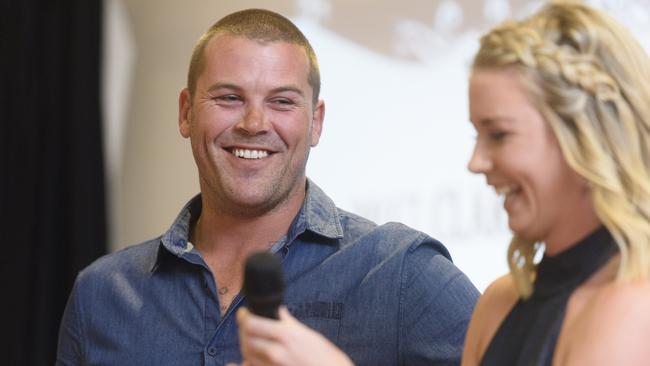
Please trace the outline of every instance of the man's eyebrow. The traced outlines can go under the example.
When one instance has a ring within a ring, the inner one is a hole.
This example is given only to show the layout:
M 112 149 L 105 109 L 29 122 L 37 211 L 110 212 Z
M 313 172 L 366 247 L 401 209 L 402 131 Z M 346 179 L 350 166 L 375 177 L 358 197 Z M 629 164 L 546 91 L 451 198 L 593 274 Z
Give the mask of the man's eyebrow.
M 225 89 L 237 91 L 241 91 L 242 89 L 241 87 L 235 84 L 224 82 L 217 82 L 209 87 L 207 91 L 211 93 L 221 89 Z M 284 86 L 277 87 L 271 90 L 272 93 L 291 92 L 295 93 L 304 98 L 304 92 L 299 87 L 292 85 L 286 85 Z
M 242 88 L 234 84 L 221 82 L 217 82 L 209 87 L 207 91 L 208 91 L 208 93 L 214 92 L 220 89 L 222 89 L 237 90 L 238 92 Z
M 292 92 L 304 97 L 304 93 L 301 89 L 296 86 L 292 85 L 285 85 L 287 86 L 282 86 L 275 88 L 271 90 L 273 93 L 288 92 Z

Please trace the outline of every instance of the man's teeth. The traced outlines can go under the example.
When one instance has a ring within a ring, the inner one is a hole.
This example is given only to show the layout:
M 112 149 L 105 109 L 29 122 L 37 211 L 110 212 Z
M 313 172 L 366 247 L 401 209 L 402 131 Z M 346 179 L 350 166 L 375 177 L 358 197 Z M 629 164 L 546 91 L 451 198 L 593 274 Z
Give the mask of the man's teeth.
M 238 157 L 240 158 L 249 159 L 260 159 L 265 157 L 268 156 L 268 152 L 263 150 L 259 150 L 237 149 L 233 149 L 233 154 Z

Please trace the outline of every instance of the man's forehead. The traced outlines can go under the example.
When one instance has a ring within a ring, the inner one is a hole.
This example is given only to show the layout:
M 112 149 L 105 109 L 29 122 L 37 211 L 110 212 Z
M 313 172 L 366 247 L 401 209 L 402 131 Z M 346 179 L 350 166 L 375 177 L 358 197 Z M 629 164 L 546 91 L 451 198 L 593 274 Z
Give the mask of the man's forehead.
M 281 40 L 273 41 L 260 40 L 226 33 L 213 36 L 209 41 L 204 52 L 204 61 L 206 65 L 199 77 L 198 82 L 210 90 L 222 89 L 226 87 L 233 89 L 242 87 L 244 80 L 258 79 L 263 75 L 259 75 L 251 69 L 250 72 L 241 72 L 249 65 L 260 65 L 253 59 L 256 54 L 238 52 L 250 48 L 240 42 L 252 42 L 263 47 L 278 45 L 295 47 L 296 52 L 300 50 L 300 54 L 280 52 L 272 52 L 272 57 L 279 54 L 277 67 L 285 72 L 278 74 L 272 72 L 273 77 L 269 78 L 271 74 L 264 74 L 263 80 L 272 81 L 283 85 L 274 85 L 273 88 L 296 92 L 307 99 L 309 93 L 313 92 L 309 84 L 309 60 L 303 48 L 299 45 Z M 234 58 L 223 57 L 228 53 L 237 54 Z M 265 50 L 260 49 L 260 57 L 264 58 Z M 244 79 L 240 78 L 245 75 Z
M 220 60 L 225 61 L 224 55 L 229 54 L 236 55 L 242 62 L 246 63 L 253 58 L 258 51 L 255 47 L 251 48 L 248 46 L 253 45 L 259 46 L 259 57 L 269 56 L 278 60 L 279 63 L 291 64 L 294 71 L 298 72 L 303 66 L 307 77 L 309 73 L 310 61 L 306 51 L 300 45 L 282 40 L 277 40 L 271 41 L 255 39 L 233 34 L 225 33 L 213 37 L 207 44 L 203 57 L 205 62 L 213 66 L 218 66 L 223 64 Z M 276 51 L 265 49 L 268 47 L 276 48 Z M 251 49 L 253 53 L 251 56 Z

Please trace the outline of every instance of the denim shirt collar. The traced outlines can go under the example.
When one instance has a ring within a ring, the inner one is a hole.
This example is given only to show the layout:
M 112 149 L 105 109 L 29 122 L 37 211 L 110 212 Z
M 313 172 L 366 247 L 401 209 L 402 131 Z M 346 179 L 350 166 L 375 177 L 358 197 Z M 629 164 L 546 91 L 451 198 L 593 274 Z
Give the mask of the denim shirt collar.
M 303 205 L 297 216 L 293 221 L 288 231 L 288 243 L 294 242 L 295 238 L 306 231 L 309 231 L 328 239 L 338 239 L 343 238 L 343 231 L 338 210 L 333 201 L 312 181 L 308 179 L 306 189 L 307 191 Z
M 308 231 L 330 240 L 322 241 L 323 244 L 331 243 L 343 237 L 343 231 L 338 210 L 333 201 L 311 180 L 307 178 L 305 199 L 301 208 L 289 228 L 283 246 L 290 246 L 298 236 Z M 204 264 L 200 254 L 188 240 L 190 228 L 198 218 L 202 209 L 201 195 L 197 194 L 185 205 L 168 230 L 162 235 L 159 250 L 151 271 L 155 271 L 161 263 L 164 256 L 161 252 L 167 252 L 196 264 Z

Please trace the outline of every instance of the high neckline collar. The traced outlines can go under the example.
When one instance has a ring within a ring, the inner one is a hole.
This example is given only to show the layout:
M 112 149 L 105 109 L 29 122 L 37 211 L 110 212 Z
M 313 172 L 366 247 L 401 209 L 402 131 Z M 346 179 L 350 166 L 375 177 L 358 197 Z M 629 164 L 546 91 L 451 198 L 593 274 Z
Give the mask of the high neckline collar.
M 537 268 L 537 273 L 532 298 L 544 298 L 562 292 L 570 293 L 606 263 L 611 257 L 617 253 L 618 248 L 612 236 L 605 227 L 601 226 L 571 247 L 555 256 L 544 256 Z

